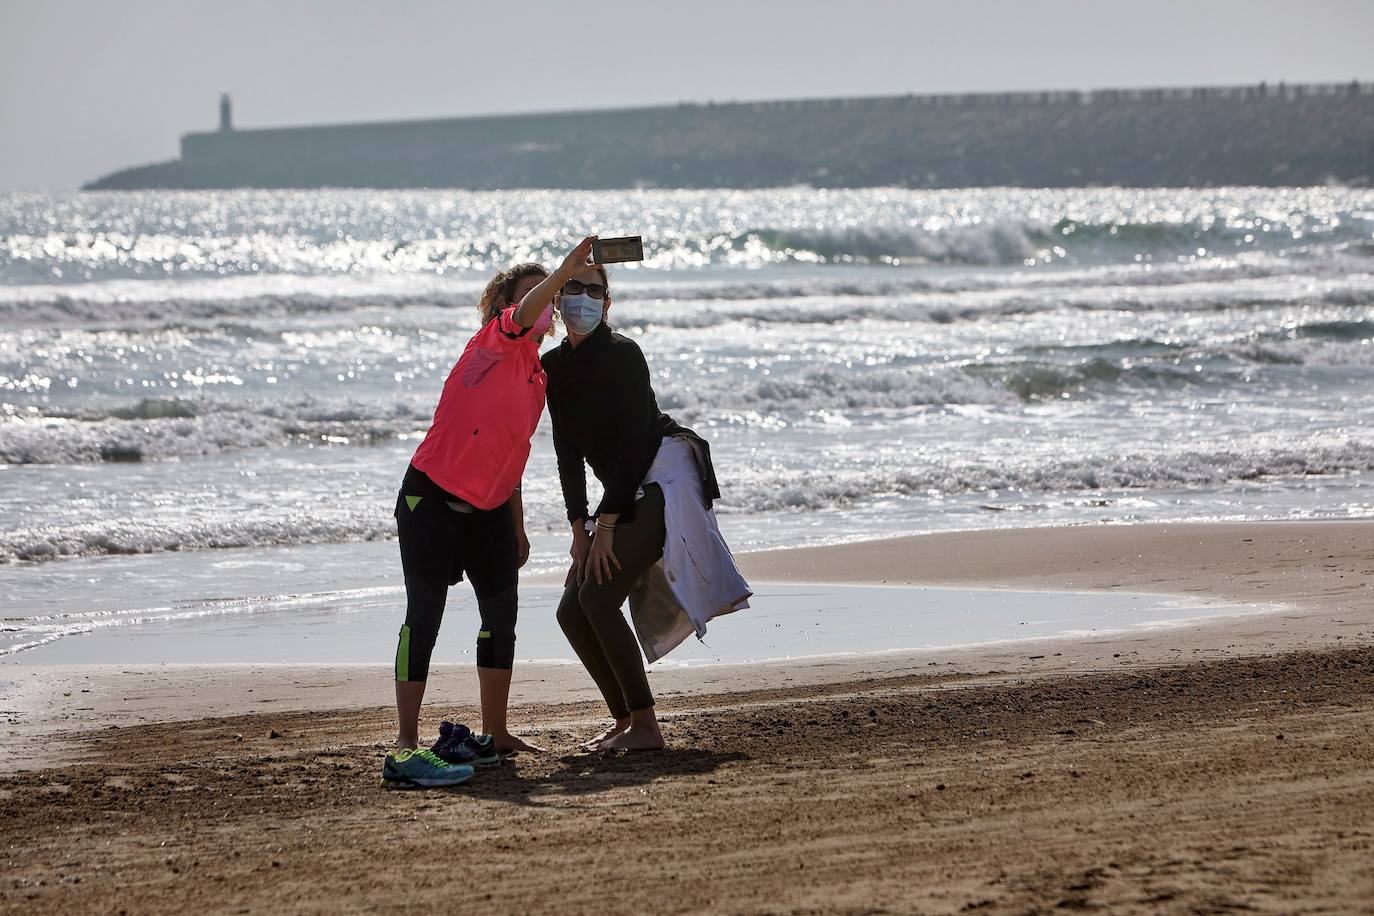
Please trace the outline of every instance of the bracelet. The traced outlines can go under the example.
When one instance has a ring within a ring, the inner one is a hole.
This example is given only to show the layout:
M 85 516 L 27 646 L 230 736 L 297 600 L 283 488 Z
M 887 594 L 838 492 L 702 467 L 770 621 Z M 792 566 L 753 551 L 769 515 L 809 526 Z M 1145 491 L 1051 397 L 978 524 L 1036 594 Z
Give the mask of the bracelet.
M 609 531 L 615 531 L 616 525 L 612 524 L 605 524 L 598 519 L 595 522 L 595 526 L 598 530 Z

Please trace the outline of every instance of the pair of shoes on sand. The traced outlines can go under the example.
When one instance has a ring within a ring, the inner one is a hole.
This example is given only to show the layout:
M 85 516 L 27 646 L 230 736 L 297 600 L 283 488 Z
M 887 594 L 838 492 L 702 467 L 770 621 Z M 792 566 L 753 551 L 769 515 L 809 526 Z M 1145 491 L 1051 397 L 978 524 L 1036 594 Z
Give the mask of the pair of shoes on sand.
M 383 764 L 382 785 L 386 788 L 424 788 L 454 786 L 470 780 L 475 774 L 474 767 L 499 764 L 502 759 L 491 736 L 474 734 L 467 726 L 444 721 L 440 725 L 440 736 L 431 749 L 397 749 L 388 753 Z

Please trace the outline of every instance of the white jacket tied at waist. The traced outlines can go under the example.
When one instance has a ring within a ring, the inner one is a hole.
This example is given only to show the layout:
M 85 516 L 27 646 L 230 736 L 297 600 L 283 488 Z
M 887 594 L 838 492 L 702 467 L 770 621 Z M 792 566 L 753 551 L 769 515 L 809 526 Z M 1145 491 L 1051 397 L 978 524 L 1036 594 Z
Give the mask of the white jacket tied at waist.
M 643 482 L 660 486 L 664 495 L 666 536 L 662 559 L 638 579 L 629 592 L 630 616 L 648 662 L 653 663 L 694 634 L 700 639 L 705 635 L 708 620 L 747 607 L 751 592 L 720 533 L 713 510 L 707 508 L 703 499 L 698 451 L 690 439 L 666 436 Z

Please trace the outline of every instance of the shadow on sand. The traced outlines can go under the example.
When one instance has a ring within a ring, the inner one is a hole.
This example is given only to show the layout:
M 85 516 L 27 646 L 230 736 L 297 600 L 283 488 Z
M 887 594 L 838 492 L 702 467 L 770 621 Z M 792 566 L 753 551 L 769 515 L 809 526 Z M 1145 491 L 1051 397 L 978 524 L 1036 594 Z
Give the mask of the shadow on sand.
M 683 776 L 705 776 L 730 763 L 748 759 L 743 752 L 720 752 L 689 748 L 670 748 L 661 751 L 570 754 L 540 758 L 525 755 L 509 758 L 500 766 L 480 770 L 479 778 L 461 788 L 466 792 L 495 801 L 535 805 L 549 799 L 568 799 L 594 795 L 610 789 L 646 785 L 664 777 Z

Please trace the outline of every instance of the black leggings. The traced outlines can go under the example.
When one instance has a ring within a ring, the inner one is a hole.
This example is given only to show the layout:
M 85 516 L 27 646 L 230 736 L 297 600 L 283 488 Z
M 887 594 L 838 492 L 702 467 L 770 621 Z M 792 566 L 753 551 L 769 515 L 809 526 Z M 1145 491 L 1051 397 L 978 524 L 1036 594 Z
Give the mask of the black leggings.
M 613 717 L 623 719 L 631 712 L 654 707 L 654 699 L 648 683 L 640 646 L 620 609 L 635 581 L 662 557 L 665 538 L 664 495 L 657 483 L 644 486 L 645 496 L 636 503 L 633 523 L 618 522 L 613 541 L 613 551 L 622 568 L 613 570 L 613 577 L 598 584 L 590 572 L 580 586 L 575 582 L 566 587 L 557 611 L 557 620 L 582 663 L 599 688 Z
M 395 666 L 397 681 L 425 681 L 444 610 L 448 589 L 467 575 L 476 595 L 481 622 L 477 640 L 476 659 L 479 667 L 510 669 L 513 664 L 517 602 L 517 550 L 513 515 L 507 504 L 484 512 L 454 497 L 412 466 L 407 471 L 395 508 L 407 602 L 405 622 L 400 631 Z

